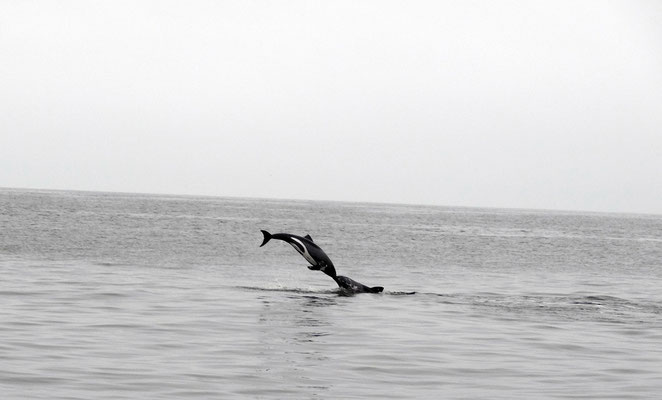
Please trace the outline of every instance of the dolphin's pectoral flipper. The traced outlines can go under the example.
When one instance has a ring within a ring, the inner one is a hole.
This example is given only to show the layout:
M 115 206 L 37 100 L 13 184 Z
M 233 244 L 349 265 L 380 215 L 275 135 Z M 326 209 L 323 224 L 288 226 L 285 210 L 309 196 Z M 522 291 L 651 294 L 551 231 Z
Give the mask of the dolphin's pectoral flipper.
M 311 265 L 307 267 L 309 268 L 307 269 L 312 270 L 319 270 L 323 267 L 319 265 Z

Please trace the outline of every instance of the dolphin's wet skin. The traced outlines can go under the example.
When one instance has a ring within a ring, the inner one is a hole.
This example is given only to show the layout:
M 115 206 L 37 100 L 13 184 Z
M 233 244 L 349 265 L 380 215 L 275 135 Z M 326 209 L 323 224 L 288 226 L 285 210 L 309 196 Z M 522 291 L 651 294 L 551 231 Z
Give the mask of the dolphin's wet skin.
M 262 230 L 264 237 L 261 247 L 273 239 L 281 240 L 291 245 L 298 252 L 311 264 L 308 268 L 311 270 L 320 270 L 332 278 L 338 285 L 344 294 L 367 293 L 380 293 L 385 289 L 381 286 L 369 287 L 350 278 L 337 275 L 335 267 L 330 259 L 322 249 L 315 243 L 310 235 L 303 237 L 286 233 L 270 234 L 268 231 Z

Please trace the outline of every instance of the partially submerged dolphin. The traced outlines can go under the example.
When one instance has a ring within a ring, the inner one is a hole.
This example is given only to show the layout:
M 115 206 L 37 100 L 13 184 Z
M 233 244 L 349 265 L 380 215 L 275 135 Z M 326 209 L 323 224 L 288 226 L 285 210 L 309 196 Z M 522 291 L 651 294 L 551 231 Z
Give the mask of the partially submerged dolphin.
M 337 275 L 333 263 L 321 248 L 314 243 L 309 234 L 303 237 L 285 233 L 271 234 L 265 230 L 261 230 L 264 236 L 263 243 L 259 246 L 262 247 L 272 239 L 282 240 L 290 244 L 311 264 L 308 268 L 312 270 L 319 270 L 333 278 L 340 288 L 353 293 L 367 292 L 368 293 L 378 293 L 383 291 L 383 287 L 378 286 L 374 287 L 369 287 L 353 280 L 347 277 Z

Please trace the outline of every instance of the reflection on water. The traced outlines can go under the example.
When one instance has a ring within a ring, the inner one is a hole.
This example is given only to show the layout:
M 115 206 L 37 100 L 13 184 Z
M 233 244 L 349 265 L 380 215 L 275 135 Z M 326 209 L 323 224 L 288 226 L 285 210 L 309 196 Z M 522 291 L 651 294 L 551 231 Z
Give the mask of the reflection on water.
M 332 334 L 332 327 L 325 313 L 326 308 L 337 306 L 337 301 L 332 296 L 322 296 L 298 294 L 290 294 L 274 300 L 271 296 L 258 296 L 262 306 L 259 315 L 258 334 L 257 338 L 261 363 L 258 373 L 270 378 L 294 385 L 314 398 L 330 388 L 329 382 L 321 377 L 317 378 L 310 371 L 324 371 L 329 358 L 330 344 L 323 339 Z

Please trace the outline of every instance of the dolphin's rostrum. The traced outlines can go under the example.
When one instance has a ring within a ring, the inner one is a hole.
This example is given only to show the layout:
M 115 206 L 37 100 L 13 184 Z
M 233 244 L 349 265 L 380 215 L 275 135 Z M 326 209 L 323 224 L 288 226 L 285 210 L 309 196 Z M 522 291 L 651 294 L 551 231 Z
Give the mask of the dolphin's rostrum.
M 271 234 L 265 230 L 261 230 L 264 236 L 264 240 L 260 247 L 264 246 L 268 242 L 272 239 L 276 239 L 284 241 L 293 246 L 311 265 L 307 267 L 312 270 L 319 270 L 333 278 L 340 288 L 353 293 L 363 292 L 374 293 L 378 293 L 383 291 L 383 287 L 378 286 L 374 287 L 368 287 L 347 277 L 337 275 L 333 263 L 325 253 L 318 245 L 314 243 L 312 238 L 308 235 L 304 237 L 294 235 L 286 233 Z

